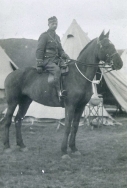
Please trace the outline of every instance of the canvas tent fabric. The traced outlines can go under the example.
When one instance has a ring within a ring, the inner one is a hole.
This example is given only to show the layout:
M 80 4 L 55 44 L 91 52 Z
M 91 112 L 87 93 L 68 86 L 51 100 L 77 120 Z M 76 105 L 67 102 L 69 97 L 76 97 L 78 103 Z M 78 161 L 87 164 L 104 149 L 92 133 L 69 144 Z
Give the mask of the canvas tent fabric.
M 123 66 L 121 70 L 120 69 L 121 74 L 122 72 L 127 79 L 127 49 L 125 49 L 121 55 L 121 58 L 123 62 Z
M 16 69 L 18 68 L 15 64 L 9 57 L 5 52 L 4 49 L 2 49 L 1 45 L 0 47 L 0 98 L 3 98 L 4 96 L 4 83 L 5 79 L 9 73 L 11 73 L 13 70 L 12 66 Z
M 0 46 L 0 89 L 4 89 L 4 81 L 8 74 L 12 72 L 13 70 L 11 64 L 17 69 L 18 68 L 14 63 L 5 52 L 4 49 L 3 50 Z
M 125 50 L 121 56 L 121 57 L 123 61 L 123 67 L 119 70 L 116 71 L 116 70 L 106 73 L 104 73 L 108 71 L 104 69 L 101 69 L 101 70 L 103 74 L 103 76 L 108 87 L 115 98 L 120 105 L 123 109 L 123 110 L 127 112 L 127 50 Z
M 85 33 L 75 20 L 73 20 L 70 26 L 67 30 L 65 34 L 64 34 L 62 39 L 61 40 L 61 41 L 63 48 L 65 51 L 69 56 L 71 58 L 75 60 L 76 60 L 78 56 L 81 51 L 90 41 L 89 36 L 88 38 L 87 33 Z
M 26 116 L 31 117 L 33 117 L 37 119 L 61 119 L 65 118 L 65 112 L 64 108 L 57 107 L 53 107 L 45 106 L 41 104 L 34 102 L 32 102 L 29 109 L 28 110 L 26 114 Z M 18 106 L 17 106 L 13 115 L 14 116 L 16 116 L 18 110 Z M 6 114 L 7 109 L 5 110 L 4 110 L 3 114 Z

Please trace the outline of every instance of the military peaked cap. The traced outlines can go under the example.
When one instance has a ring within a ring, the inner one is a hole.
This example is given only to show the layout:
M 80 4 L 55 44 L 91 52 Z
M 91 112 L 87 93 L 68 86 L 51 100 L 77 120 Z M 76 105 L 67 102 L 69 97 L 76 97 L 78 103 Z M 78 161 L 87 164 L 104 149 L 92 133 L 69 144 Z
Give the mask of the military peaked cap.
M 48 20 L 48 24 L 49 23 L 57 22 L 57 19 L 54 15 L 52 18 L 51 16 Z

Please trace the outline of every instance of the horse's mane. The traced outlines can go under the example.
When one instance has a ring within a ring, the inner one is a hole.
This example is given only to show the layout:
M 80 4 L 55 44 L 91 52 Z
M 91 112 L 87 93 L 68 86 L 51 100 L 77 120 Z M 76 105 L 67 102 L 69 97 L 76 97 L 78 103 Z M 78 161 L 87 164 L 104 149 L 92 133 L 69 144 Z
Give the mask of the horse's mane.
M 96 39 L 91 40 L 84 48 L 83 48 L 79 54 L 78 58 L 76 59 L 78 59 L 81 54 L 83 53 L 86 48 L 88 48 L 88 46 Z

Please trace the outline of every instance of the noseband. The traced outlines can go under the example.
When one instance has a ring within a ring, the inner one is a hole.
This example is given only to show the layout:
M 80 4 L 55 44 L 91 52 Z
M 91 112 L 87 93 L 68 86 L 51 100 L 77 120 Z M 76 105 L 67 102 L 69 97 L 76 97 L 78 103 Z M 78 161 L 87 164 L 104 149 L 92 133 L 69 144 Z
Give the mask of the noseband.
M 105 62 L 106 63 L 110 66 L 112 67 L 113 65 L 113 59 L 112 61 L 114 55 L 115 56 L 117 53 L 118 55 L 118 52 L 114 52 L 114 53 L 110 55 L 108 53 L 106 56 L 107 58 Z

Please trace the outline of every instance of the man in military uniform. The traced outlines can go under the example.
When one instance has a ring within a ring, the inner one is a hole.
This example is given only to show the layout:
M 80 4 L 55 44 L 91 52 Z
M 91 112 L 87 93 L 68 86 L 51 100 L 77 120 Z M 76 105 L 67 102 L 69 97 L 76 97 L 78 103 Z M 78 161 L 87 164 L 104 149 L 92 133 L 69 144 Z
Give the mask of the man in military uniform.
M 38 73 L 42 73 L 42 71 L 43 69 L 48 71 L 52 74 L 54 75 L 54 84 L 58 93 L 59 101 L 62 96 L 60 89 L 60 80 L 59 82 L 60 76 L 60 70 L 59 66 L 58 66 L 61 60 L 60 58 L 64 59 L 65 61 L 69 59 L 69 56 L 65 53 L 63 49 L 60 41 L 60 37 L 56 34 L 55 30 L 57 29 L 58 22 L 56 17 L 54 16 L 48 19 L 48 23 L 49 29 L 45 32 L 41 34 L 38 40 L 38 44 L 36 52 L 37 68 Z

